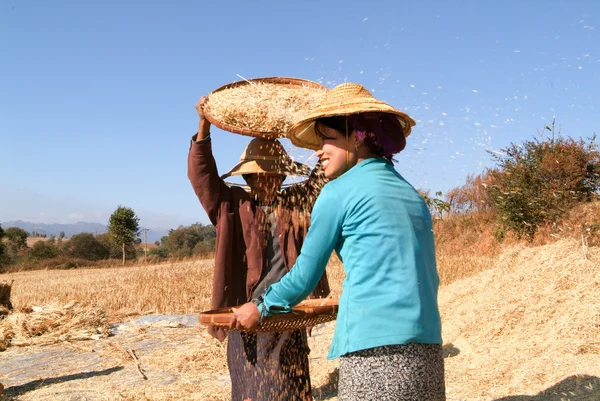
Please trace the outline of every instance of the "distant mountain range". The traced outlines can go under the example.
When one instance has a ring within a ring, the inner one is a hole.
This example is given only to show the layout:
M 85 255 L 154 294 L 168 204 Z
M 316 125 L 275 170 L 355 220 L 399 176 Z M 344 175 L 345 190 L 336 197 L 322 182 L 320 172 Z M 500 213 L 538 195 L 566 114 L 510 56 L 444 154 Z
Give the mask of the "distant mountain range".
M 9 227 L 18 227 L 30 233 L 35 232 L 41 234 L 45 234 L 49 237 L 52 235 L 59 237 L 60 232 L 64 232 L 67 238 L 80 233 L 91 233 L 96 235 L 106 233 L 108 227 L 100 223 L 79 222 L 70 224 L 55 224 L 35 223 L 18 220 L 16 221 L 0 222 L 1 226 L 5 229 Z M 147 242 L 152 243 L 158 240 L 163 236 L 168 235 L 168 229 L 149 229 L 147 232 Z M 142 240 L 144 240 L 144 234 L 142 230 L 139 235 Z

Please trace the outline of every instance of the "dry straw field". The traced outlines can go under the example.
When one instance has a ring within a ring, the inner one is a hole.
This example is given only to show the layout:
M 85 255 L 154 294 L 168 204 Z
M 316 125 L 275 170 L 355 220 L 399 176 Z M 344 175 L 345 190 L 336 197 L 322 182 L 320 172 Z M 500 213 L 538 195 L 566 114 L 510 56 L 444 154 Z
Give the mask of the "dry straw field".
M 513 245 L 501 247 L 495 256 L 477 258 L 465 252 L 465 257 L 440 255 L 440 275 L 443 280 L 440 296 L 445 341 L 447 394 L 449 400 L 503 400 L 507 401 L 572 400 L 600 400 L 600 255 L 600 248 L 587 246 L 573 239 L 565 239 L 542 246 Z M 117 268 L 25 272 L 1 275 L 0 279 L 14 280 L 12 300 L 18 311 L 0 323 L 0 338 L 7 347 L 9 339 L 25 353 L 27 344 L 65 343 L 78 347 L 109 340 L 101 329 L 111 323 L 130 320 L 139 315 L 196 313 L 209 307 L 211 260 L 191 261 Z M 149 381 L 144 387 L 116 392 L 99 381 L 96 390 L 108 400 L 189 400 L 228 399 L 228 389 L 224 347 L 201 329 L 177 328 L 169 336 L 171 351 L 150 352 L 141 359 L 141 365 L 181 373 L 182 379 L 167 386 L 159 386 Z M 317 399 L 335 399 L 335 379 L 337 362 L 324 359 L 333 329 L 333 323 L 320 328 L 311 340 L 311 374 Z M 338 297 L 344 272 L 338 261 L 332 261 L 327 269 L 335 292 Z M 36 390 L 14 399 L 36 400 Z M 54 313 L 51 319 L 40 319 L 44 311 Z M 100 340 L 78 341 L 83 336 Z M 75 381 L 61 386 L 82 386 Z M 25 323 L 38 315 L 34 325 Z M 198 382 L 197 377 L 207 378 Z

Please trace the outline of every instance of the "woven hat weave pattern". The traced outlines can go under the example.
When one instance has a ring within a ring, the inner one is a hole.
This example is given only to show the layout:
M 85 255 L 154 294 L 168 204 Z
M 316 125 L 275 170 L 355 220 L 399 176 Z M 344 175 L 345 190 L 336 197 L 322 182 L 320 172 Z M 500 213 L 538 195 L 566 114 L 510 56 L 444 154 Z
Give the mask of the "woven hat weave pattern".
M 223 179 L 231 176 L 249 174 L 291 175 L 307 175 L 310 171 L 310 167 L 294 161 L 290 158 L 282 144 L 278 140 L 258 137 L 251 140 L 240 157 L 240 162 L 222 176 Z
M 368 112 L 387 113 L 395 115 L 398 119 L 403 128 L 405 137 L 409 136 L 411 132 L 411 127 L 416 124 L 414 120 L 405 113 L 384 102 L 377 99 L 363 86 L 359 84 L 350 83 L 346 83 L 337 86 L 327 93 L 321 103 L 304 118 L 296 122 L 287 133 L 287 137 L 291 140 L 294 145 L 315 150 L 319 147 L 320 143 L 314 127 L 316 120 L 323 117 L 344 116 Z

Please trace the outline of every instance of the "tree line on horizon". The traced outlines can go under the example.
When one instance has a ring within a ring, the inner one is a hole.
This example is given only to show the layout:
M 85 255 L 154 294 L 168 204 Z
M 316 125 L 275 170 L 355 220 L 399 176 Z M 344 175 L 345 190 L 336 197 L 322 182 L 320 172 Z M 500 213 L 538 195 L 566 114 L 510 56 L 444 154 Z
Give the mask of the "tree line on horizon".
M 46 238 L 36 233 L 30 233 L 16 226 L 4 229 L 0 226 L 0 271 L 15 270 L 27 270 L 41 268 L 72 268 L 92 265 L 96 262 L 120 259 L 123 265 L 127 260 L 144 259 L 165 259 L 171 257 L 204 256 L 214 251 L 216 232 L 215 226 L 205 226 L 199 223 L 170 230 L 168 235 L 163 237 L 146 253 L 146 247 L 141 247 L 139 219 L 131 208 L 120 206 L 109 217 L 108 233 L 97 235 L 86 233 L 76 234 L 67 239 L 62 231 L 58 238 L 51 236 L 47 239 L 36 241 L 30 248 L 27 244 L 27 237 Z

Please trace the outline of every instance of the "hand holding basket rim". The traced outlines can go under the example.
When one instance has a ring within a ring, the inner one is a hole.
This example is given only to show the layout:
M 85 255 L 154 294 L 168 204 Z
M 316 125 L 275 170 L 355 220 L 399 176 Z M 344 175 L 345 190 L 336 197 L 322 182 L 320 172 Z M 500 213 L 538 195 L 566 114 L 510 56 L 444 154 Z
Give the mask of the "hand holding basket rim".
M 233 315 L 230 321 L 229 326 L 230 329 L 243 330 L 253 331 L 259 324 L 260 316 L 260 312 L 258 308 L 255 304 L 251 302 L 247 302 L 238 308 L 233 308 Z

